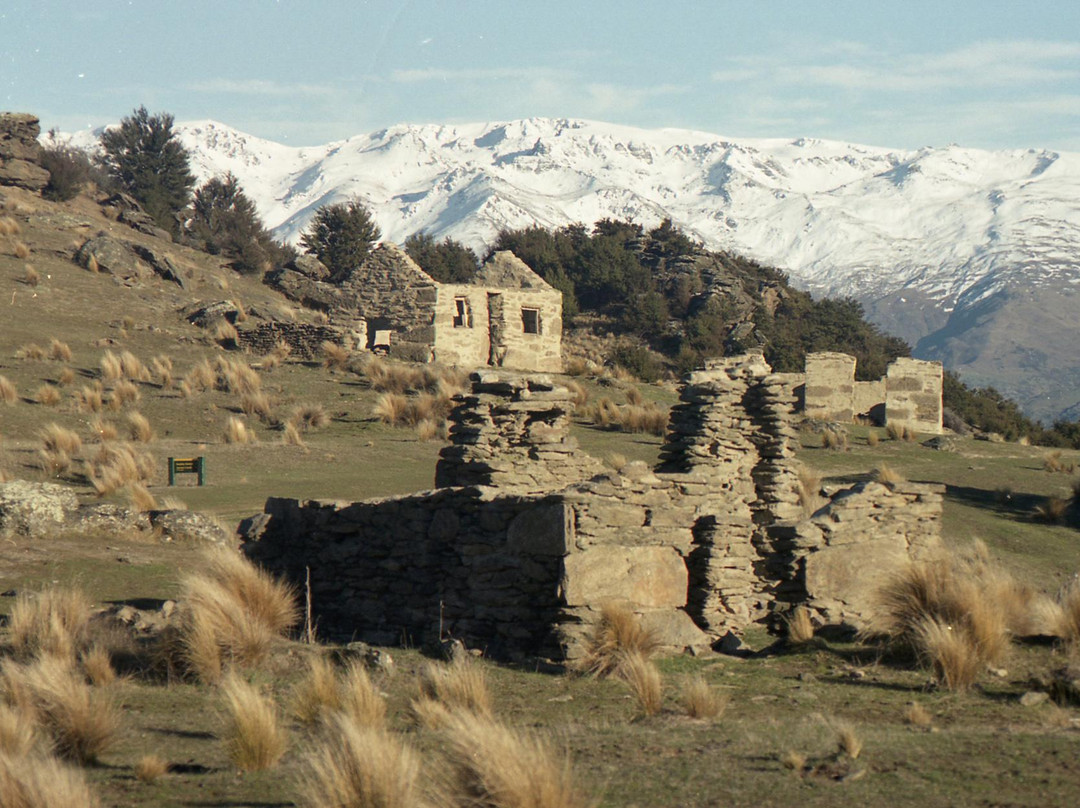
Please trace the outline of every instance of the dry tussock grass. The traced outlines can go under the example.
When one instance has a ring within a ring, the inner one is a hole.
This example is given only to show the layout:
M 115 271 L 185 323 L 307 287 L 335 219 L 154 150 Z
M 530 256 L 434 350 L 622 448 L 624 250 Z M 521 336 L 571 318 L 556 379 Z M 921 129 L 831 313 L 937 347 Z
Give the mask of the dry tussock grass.
M 223 439 L 226 444 L 244 444 L 255 443 L 258 439 L 256 433 L 241 419 L 231 415 L 227 420 L 223 434 Z
M 1071 474 L 1076 471 L 1076 462 L 1064 459 L 1061 451 L 1055 451 L 1049 453 L 1043 457 L 1043 467 L 1045 471 L 1052 473 L 1062 473 Z
M 873 448 L 877 447 L 880 443 L 880 439 L 878 434 L 875 430 L 870 430 L 867 435 L 866 442 L 868 447 Z
M 327 808 L 331 806 L 371 806 L 375 808 L 416 808 L 427 804 L 421 784 L 421 764 L 419 756 L 396 735 L 381 729 L 358 726 L 342 715 L 331 721 L 323 735 L 304 756 L 300 781 L 300 804 L 309 808 Z
M 266 657 L 278 637 L 298 622 L 299 614 L 294 591 L 236 553 L 221 549 L 206 552 L 203 572 L 186 576 L 181 582 L 184 609 L 179 639 L 182 655 L 189 669 L 205 682 L 217 682 L 228 663 L 247 668 L 257 664 Z
M 404 415 L 408 407 L 408 397 L 402 393 L 384 392 L 377 399 L 372 411 L 372 415 L 379 420 L 389 425 L 396 425 L 404 423 Z
M 191 392 L 200 392 L 211 389 L 215 386 L 217 379 L 217 372 L 212 364 L 206 358 L 194 365 L 183 378 L 183 382 Z
M 223 681 L 221 689 L 226 711 L 226 724 L 221 737 L 228 758 L 240 771 L 256 771 L 269 769 L 276 765 L 284 755 L 287 744 L 286 734 L 281 724 L 277 707 L 272 699 L 264 695 L 255 687 L 234 674 L 229 674 Z
M 13 604 L 8 622 L 8 641 L 16 658 L 23 659 L 46 655 L 71 660 L 86 647 L 89 636 L 89 623 L 91 615 L 91 602 L 81 589 L 52 587 L 36 592 L 20 593 Z
M 313 656 L 309 659 L 306 673 L 293 688 L 291 700 L 291 713 L 301 723 L 309 725 L 318 723 L 340 709 L 342 693 L 336 670 L 332 662 L 324 656 Z
M 602 607 L 600 617 L 587 643 L 581 658 L 575 662 L 575 670 L 595 676 L 607 676 L 617 671 L 626 655 L 635 654 L 648 659 L 660 645 L 656 634 L 644 627 L 639 617 L 624 604 L 608 603 Z
M 797 479 L 795 486 L 799 504 L 802 509 L 804 516 L 808 517 L 818 510 L 824 503 L 824 499 L 821 494 L 821 477 L 818 473 L 807 467 L 799 465 Z
M 801 605 L 795 607 L 789 614 L 784 617 L 784 621 L 787 632 L 787 639 L 789 643 L 796 645 L 804 645 L 813 641 L 814 635 L 814 629 L 808 609 Z
M 386 702 L 375 686 L 364 665 L 357 661 L 351 661 L 347 667 L 341 680 L 341 693 L 340 710 L 355 725 L 365 727 L 384 727 L 386 723 Z
M 449 797 L 453 805 L 488 806 L 495 808 L 582 808 L 590 804 L 574 783 L 571 767 L 567 757 L 557 754 L 537 736 L 518 733 L 499 723 L 468 713 L 455 713 L 448 717 L 444 732 L 445 742 L 444 750 L 449 768 Z
M 838 753 L 846 756 L 852 760 L 856 760 L 862 752 L 863 743 L 857 732 L 856 728 L 850 723 L 842 721 L 834 721 L 833 726 L 836 738 Z
M 130 505 L 134 510 L 141 512 L 146 512 L 160 509 L 156 499 L 149 491 L 146 487 L 138 483 L 131 483 L 126 486 L 127 499 Z
M 214 386 L 219 390 L 240 395 L 246 395 L 258 393 L 261 388 L 261 380 L 257 372 L 241 359 L 219 357 L 214 364 L 215 379 Z
M 965 691 L 973 684 L 985 664 L 975 640 L 968 632 L 955 627 L 936 617 L 923 617 L 915 626 L 915 637 L 920 656 L 931 668 L 938 682 L 948 690 Z
M 21 227 L 17 221 L 10 216 L 0 217 L 0 236 L 18 235 L 21 231 Z
M 234 325 L 226 320 L 220 320 L 215 325 L 211 331 L 212 340 L 226 346 L 236 345 L 239 336 L 237 330 Z
M 109 651 L 101 645 L 93 645 L 81 654 L 80 661 L 83 670 L 90 683 L 96 687 L 106 687 L 116 681 L 117 675 L 112 663 Z
M 417 683 L 418 693 L 409 706 L 413 716 L 420 724 L 429 728 L 436 728 L 444 725 L 446 718 L 452 714 L 464 712 L 487 718 L 493 715 L 492 699 L 483 670 L 480 666 L 465 659 L 446 664 L 425 664 Z
M 659 713 L 663 705 L 663 692 L 661 675 L 655 664 L 647 657 L 639 651 L 630 651 L 621 655 L 615 674 L 628 685 L 643 715 L 652 716 Z
M 701 675 L 697 675 L 686 680 L 682 688 L 680 701 L 687 716 L 694 719 L 703 720 L 714 720 L 720 718 L 726 710 L 730 700 L 730 695 L 726 693 L 721 693 L 709 685 Z
M 15 257 L 21 260 L 25 260 L 30 257 L 31 251 L 28 245 L 21 241 L 16 241 L 13 250 Z
M 53 337 L 50 342 L 49 353 L 49 357 L 54 360 L 59 361 L 70 362 L 72 358 L 72 352 L 67 343 L 60 341 Z
M 33 396 L 40 405 L 52 407 L 58 405 L 62 399 L 62 394 L 60 389 L 53 385 L 48 383 L 40 385 Z
M 299 431 L 293 422 L 289 421 L 284 424 L 282 435 L 282 443 L 286 445 L 295 446 L 306 449 L 306 445 Z
M 323 428 L 329 424 L 330 419 L 322 404 L 314 403 L 303 403 L 296 406 L 293 410 L 289 419 L 296 427 L 305 431 Z
M 905 722 L 911 726 L 924 727 L 928 727 L 932 725 L 933 719 L 931 715 L 921 703 L 917 702 L 913 702 L 905 709 L 903 717 Z
M 21 758 L 42 751 L 45 746 L 39 732 L 32 713 L 18 709 L 6 703 L 0 703 L 0 755 L 8 755 Z M 0 804 L 4 804 L 2 793 L 0 791 Z
M 93 763 L 114 742 L 119 725 L 119 714 L 112 700 L 101 691 L 95 691 L 82 678 L 68 660 L 53 656 L 43 656 L 25 666 L 6 659 L 2 666 L 2 679 L 9 703 L 33 710 L 39 725 L 59 755 L 81 764 Z M 9 698 L 14 691 L 14 699 Z
M 136 411 L 127 414 L 128 428 L 130 439 L 135 442 L 147 443 L 152 442 L 155 438 L 155 434 L 149 421 L 144 415 Z
M 666 431 L 670 415 L 669 411 L 651 402 L 640 405 L 618 405 L 608 397 L 601 397 L 583 410 L 582 417 L 603 428 L 615 429 L 630 433 L 647 433 L 663 436 Z
M 58 376 L 58 384 L 65 387 L 69 386 L 74 382 L 76 377 L 74 371 L 70 368 L 64 368 Z
M 17 388 L 7 377 L 0 375 L 0 403 L 8 405 L 14 405 L 18 400 Z
M 34 267 L 28 264 L 24 269 L 23 283 L 28 286 L 33 287 L 37 287 L 40 283 L 40 275 Z
M 35 343 L 28 343 L 18 348 L 14 354 L 16 359 L 30 361 L 41 361 L 46 359 L 48 355 L 45 349 Z
M 79 452 L 82 447 L 82 441 L 77 433 L 55 423 L 50 423 L 39 433 L 43 444 L 43 448 L 47 451 L 61 451 L 73 455 Z
M 467 389 L 468 385 L 468 375 L 459 370 L 435 365 L 413 365 L 387 361 L 377 357 L 365 358 L 362 365 L 354 362 L 349 365 L 367 378 L 371 388 L 377 391 L 400 394 L 413 393 L 428 393 L 446 397 L 450 397 Z
M 573 399 L 573 403 L 575 410 L 580 410 L 589 402 L 589 394 L 587 390 L 583 385 L 576 381 L 570 380 L 564 385 L 572 395 Z
M 1054 496 L 1050 496 L 1034 508 L 1032 515 L 1036 520 L 1051 524 L 1060 524 L 1064 521 L 1070 506 L 1070 501 L 1060 497 Z
M 96 274 L 100 272 L 100 267 L 96 257 L 91 254 L 88 257 L 86 263 L 86 269 L 90 272 Z
M 110 351 L 106 351 L 99 361 L 100 377 L 104 380 L 110 382 L 118 381 L 124 377 L 124 371 L 119 357 Z
M 141 360 L 128 350 L 123 350 L 119 356 L 119 360 L 122 372 L 125 377 L 130 380 L 146 383 L 152 381 L 152 376 L 149 370 Z M 125 325 L 126 328 L 131 328 L 132 326 Z
M 261 422 L 270 424 L 275 422 L 272 404 L 268 395 L 262 392 L 245 394 L 241 397 L 241 408 L 246 415 L 258 417 Z
M 331 341 L 324 341 L 321 345 L 321 349 L 324 359 L 323 363 L 325 368 L 332 371 L 339 370 L 345 370 L 348 364 L 350 353 L 346 348 L 341 345 Z
M 140 782 L 147 783 L 153 783 L 167 773 L 168 769 L 168 763 L 162 758 L 155 754 L 141 756 L 136 763 L 134 769 L 135 776 Z
M 86 782 L 80 771 L 66 766 L 54 758 L 42 756 L 25 757 L 0 753 L 0 804 L 14 808 L 97 808 L 100 804 Z
M 827 429 L 822 432 L 821 441 L 821 447 L 828 450 L 845 451 L 848 447 L 848 442 L 847 435 L 842 432 L 830 429 Z
M 152 358 L 150 368 L 153 378 L 161 389 L 170 389 L 173 385 L 173 370 L 171 358 L 165 355 L 162 355 Z
M 84 462 L 84 473 L 99 497 L 104 497 L 132 484 L 144 484 L 152 478 L 156 465 L 153 457 L 126 444 L 103 443 L 93 458 Z
M 877 482 L 891 487 L 906 482 L 904 476 L 887 465 L 883 463 L 872 473 L 872 479 Z
M 88 413 L 98 413 L 103 409 L 104 401 L 103 390 L 99 386 L 93 385 L 83 387 L 75 393 L 76 409 L 81 412 Z
M 43 473 L 50 477 L 60 477 L 68 472 L 72 466 L 73 462 L 72 457 L 65 452 L 59 451 L 50 451 L 42 449 L 38 451 L 38 464 Z

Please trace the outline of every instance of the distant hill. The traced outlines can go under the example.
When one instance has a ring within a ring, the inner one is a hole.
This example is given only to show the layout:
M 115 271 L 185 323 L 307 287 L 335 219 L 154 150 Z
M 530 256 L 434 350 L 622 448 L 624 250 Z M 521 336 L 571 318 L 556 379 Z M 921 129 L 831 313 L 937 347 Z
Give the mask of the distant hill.
M 877 324 L 914 344 L 916 356 L 940 359 L 973 383 L 994 385 L 1039 418 L 1050 419 L 1080 403 L 1080 357 L 1069 347 L 1080 339 L 1080 325 L 1075 317 L 1080 270 L 1080 155 L 1042 150 L 987 151 L 959 148 L 896 150 L 817 140 L 737 140 L 686 130 L 645 130 L 577 120 L 530 119 L 510 122 L 449 126 L 403 125 L 317 147 L 294 148 L 253 137 L 214 121 L 190 122 L 179 127 L 201 177 L 233 171 L 279 238 L 295 239 L 317 206 L 356 195 L 373 207 L 385 237 L 400 242 L 416 231 L 455 238 L 483 252 L 501 229 L 631 218 L 649 227 L 666 217 L 710 248 L 730 251 L 787 271 L 795 284 L 818 295 L 856 297 Z

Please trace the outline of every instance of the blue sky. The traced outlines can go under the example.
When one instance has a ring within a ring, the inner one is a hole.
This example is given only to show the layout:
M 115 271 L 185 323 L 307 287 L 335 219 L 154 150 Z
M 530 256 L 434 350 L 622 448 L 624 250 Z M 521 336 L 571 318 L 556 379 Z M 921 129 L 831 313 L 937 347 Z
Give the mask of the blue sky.
M 399 123 L 490 121 L 534 116 L 577 117 L 651 128 L 671 125 L 735 137 L 819 137 L 885 146 L 962 145 L 986 148 L 1042 147 L 1080 151 L 1080 3 L 988 0 L 860 0 L 752 0 L 703 2 L 424 0 L 403 1 L 195 0 L 6 0 L 0 4 L 0 108 L 37 113 L 44 127 L 72 130 L 115 122 L 141 104 L 184 120 L 212 118 L 256 135 L 295 145 L 315 145 Z

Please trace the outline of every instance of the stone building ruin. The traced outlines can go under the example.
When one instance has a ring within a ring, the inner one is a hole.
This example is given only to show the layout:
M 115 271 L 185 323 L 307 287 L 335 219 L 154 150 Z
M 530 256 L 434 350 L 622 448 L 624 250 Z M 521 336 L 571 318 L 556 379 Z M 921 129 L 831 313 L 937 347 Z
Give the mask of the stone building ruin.
M 468 284 L 441 283 L 428 275 L 399 247 L 386 241 L 375 248 L 361 266 L 332 278 L 321 264 L 306 257 L 294 262 L 294 266 L 268 275 L 268 282 L 304 306 L 329 313 L 332 323 L 353 334 L 358 346 L 410 361 L 437 362 L 469 368 L 489 366 L 533 372 L 557 372 L 561 370 L 562 296 L 508 250 L 494 253 Z
M 817 352 L 806 355 L 802 397 L 804 416 L 816 420 L 849 424 L 859 417 L 866 418 L 874 423 L 908 428 L 919 433 L 941 434 L 943 430 L 943 368 L 941 362 L 899 357 L 888 366 L 885 378 L 873 381 L 855 381 L 856 358 L 847 354 L 832 352 Z
M 423 644 L 453 636 L 503 658 L 535 654 L 573 659 L 606 602 L 621 601 L 633 608 L 669 649 L 706 648 L 754 623 L 768 623 L 797 603 L 809 606 L 818 623 L 857 628 L 865 621 L 874 576 L 933 549 L 939 539 L 942 489 L 935 485 L 861 483 L 827 492 L 814 514 L 806 514 L 797 494 L 796 433 L 792 424 L 799 375 L 774 373 L 759 355 L 720 360 L 687 377 L 656 469 L 634 461 L 615 473 L 580 451 L 569 433 L 572 394 L 548 378 L 489 371 L 473 374 L 471 392 L 461 397 L 452 417 L 451 444 L 441 452 L 434 491 L 354 503 L 270 498 L 263 513 L 246 521 L 244 551 L 273 571 L 300 584 L 310 574 L 313 607 L 322 631 L 381 644 Z

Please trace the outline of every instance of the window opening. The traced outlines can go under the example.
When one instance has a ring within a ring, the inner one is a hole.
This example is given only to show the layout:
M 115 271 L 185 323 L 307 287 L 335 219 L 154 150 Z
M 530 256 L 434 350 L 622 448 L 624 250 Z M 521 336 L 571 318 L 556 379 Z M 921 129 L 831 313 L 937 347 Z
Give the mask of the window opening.
M 527 334 L 540 334 L 540 313 L 539 309 L 533 308 L 526 308 L 522 307 L 522 313 L 523 331 Z
M 458 328 L 471 328 L 472 324 L 471 311 L 466 297 L 454 297 L 455 311 L 453 319 L 453 327 Z

